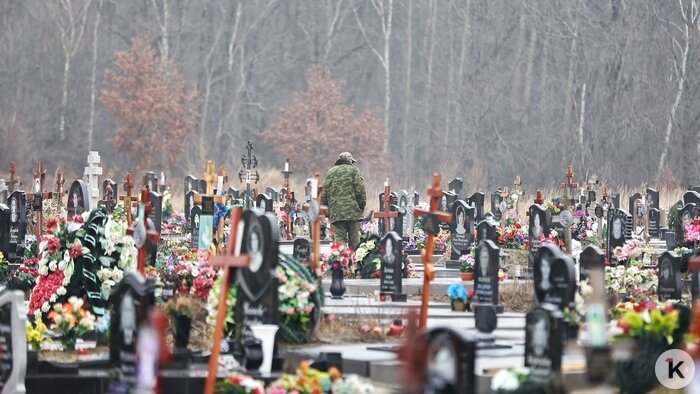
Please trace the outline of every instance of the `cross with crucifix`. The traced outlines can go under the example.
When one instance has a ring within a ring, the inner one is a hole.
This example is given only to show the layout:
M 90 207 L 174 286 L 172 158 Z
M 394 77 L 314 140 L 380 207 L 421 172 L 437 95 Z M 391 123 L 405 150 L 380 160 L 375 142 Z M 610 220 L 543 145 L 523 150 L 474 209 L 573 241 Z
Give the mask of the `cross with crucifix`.
M 138 201 L 138 197 L 132 196 L 133 184 L 133 180 L 131 175 L 128 171 L 125 178 L 124 189 L 127 195 L 118 197 L 123 203 L 128 225 L 131 226 L 132 222 L 132 203 Z
M 303 205 L 303 210 L 306 211 L 312 224 L 313 255 L 311 259 L 312 271 L 315 275 L 320 276 L 320 240 L 321 236 L 320 215 L 328 215 L 328 207 L 320 205 L 320 195 L 322 191 L 320 187 L 320 174 L 316 173 L 314 177 L 306 181 L 309 188 L 309 201 Z
M 202 213 L 200 216 L 200 224 L 198 248 L 208 250 L 212 245 L 212 238 L 214 234 L 213 221 L 215 210 L 215 204 L 225 204 L 227 196 L 214 194 L 214 189 L 217 178 L 215 170 L 216 167 L 214 161 L 207 161 L 207 169 L 202 179 L 206 182 L 206 194 L 196 194 L 192 197 L 194 202 L 202 207 Z
M 143 274 L 144 272 L 147 248 L 146 243 L 147 240 L 154 243 L 159 241 L 160 237 L 154 226 L 152 227 L 148 222 L 148 218 L 153 208 L 150 200 L 148 186 L 143 186 L 141 193 L 141 197 L 137 219 L 131 227 L 126 232 L 133 237 L 135 246 L 138 250 L 137 268 L 139 272 Z
M 650 240 L 649 229 L 648 222 L 649 224 L 649 208 L 651 208 L 648 203 L 645 194 L 643 197 L 634 201 L 633 224 L 635 233 L 637 233 L 637 228 L 642 225 L 643 238 L 647 246 Z
M 64 193 L 64 189 L 63 189 L 65 182 L 65 180 L 63 172 L 58 171 L 60 172 L 57 172 L 55 184 L 54 197 L 56 199 L 58 207 L 62 207 L 62 198 Z
M 249 266 L 251 259 L 250 255 L 240 255 L 239 229 L 242 213 L 241 207 L 233 207 L 231 211 L 230 230 L 230 234 L 225 255 L 211 257 L 210 262 L 211 266 L 217 266 L 221 267 L 222 284 L 220 289 L 216 320 L 211 354 L 209 358 L 208 372 L 204 394 L 213 394 L 216 382 L 221 343 L 223 336 L 225 319 L 229 306 L 227 305 L 229 290 L 231 279 L 235 277 L 235 269 Z M 240 230 L 242 231 L 243 225 Z
M 96 207 L 100 198 L 99 177 L 102 173 L 103 169 L 99 166 L 100 162 L 100 154 L 96 151 L 90 151 L 87 160 L 87 165 L 84 169 L 84 175 L 88 184 L 88 195 L 90 203 L 90 207 Z
M 292 208 L 296 202 L 294 200 L 294 194 L 291 190 L 291 187 L 289 181 L 290 176 L 293 172 L 290 170 L 289 159 L 286 159 L 284 169 L 282 173 L 284 177 L 285 200 L 286 220 L 285 226 L 286 238 L 290 241 L 293 237 L 293 227 Z
M 245 169 L 239 170 L 239 181 L 246 184 L 246 208 L 249 209 L 252 205 L 253 197 L 253 193 L 251 189 L 251 182 L 257 184 L 260 178 L 259 174 L 257 170 L 253 174 L 253 169 L 257 168 L 258 162 L 256 156 L 252 154 L 253 149 L 253 145 L 251 141 L 248 141 L 246 147 L 246 154 L 243 155 L 241 162 Z
M 510 195 L 508 187 L 504 187 L 501 191 L 500 195 L 501 199 L 501 201 L 499 209 L 501 212 L 500 219 L 500 223 L 501 227 L 505 227 L 506 225 L 507 218 L 508 204 L 509 195 Z M 501 208 L 505 208 L 503 209 L 501 210 Z
M 228 182 L 228 176 L 226 170 L 224 166 L 219 167 L 219 172 L 217 177 L 215 193 L 217 194 L 221 194 L 225 192 L 226 185 Z
M 20 187 L 21 183 L 16 176 L 16 165 L 14 161 L 10 161 L 9 169 L 10 179 L 8 183 L 9 183 L 9 191 L 8 195 L 15 191 L 15 185 Z
M 564 190 L 564 205 L 560 214 L 564 228 L 566 250 L 567 254 L 571 254 L 571 233 L 572 215 L 568 208 L 571 203 L 570 196 L 573 195 L 574 190 L 578 188 L 578 183 L 573 182 L 574 173 L 572 165 L 568 165 L 566 174 L 567 182 L 560 184 L 560 188 Z M 571 222 L 569 219 L 571 216 Z
M 518 175 L 514 181 L 513 183 L 514 189 L 514 191 L 519 197 L 522 193 L 521 188 L 522 184 L 520 176 Z M 516 217 L 519 217 L 519 199 L 515 202 L 515 207 Z
M 44 192 L 45 169 L 42 160 L 37 165 L 34 175 L 34 179 L 33 192 L 27 194 L 27 199 L 32 201 L 32 208 L 36 215 L 37 220 L 35 228 L 35 234 L 38 242 L 40 240 L 43 226 L 43 200 L 52 198 L 54 193 L 48 192 Z
M 419 329 L 426 329 L 428 308 L 430 298 L 430 284 L 435 276 L 435 270 L 432 263 L 434 244 L 434 238 L 439 232 L 439 222 L 452 223 L 452 215 L 446 212 L 438 211 L 443 194 L 441 186 L 441 175 L 436 172 L 433 176 L 433 181 L 432 186 L 427 189 L 427 193 L 430 198 L 430 210 L 428 211 L 418 208 L 414 208 L 414 216 L 423 218 L 423 229 L 427 235 L 425 247 L 422 251 L 422 261 L 424 265 L 424 276 L 419 323 Z
M 383 210 L 379 212 L 375 212 L 373 216 L 375 218 L 383 220 L 384 226 L 384 234 L 388 234 L 391 230 L 391 218 L 398 218 L 399 213 L 395 211 L 391 211 L 391 204 L 392 200 L 390 187 L 389 184 L 389 179 L 387 178 L 384 184 L 384 192 L 382 198 L 383 206 Z

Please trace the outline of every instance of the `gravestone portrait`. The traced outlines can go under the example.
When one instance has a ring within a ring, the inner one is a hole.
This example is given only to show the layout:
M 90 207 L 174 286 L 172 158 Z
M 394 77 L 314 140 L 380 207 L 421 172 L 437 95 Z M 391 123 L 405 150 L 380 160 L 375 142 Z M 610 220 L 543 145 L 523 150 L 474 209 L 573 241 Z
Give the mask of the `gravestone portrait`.
M 10 262 L 14 262 L 22 257 L 19 253 L 20 248 L 24 246 L 24 240 L 27 229 L 26 202 L 25 193 L 21 191 L 13 191 L 8 198 L 9 214 L 9 252 L 7 257 Z
M 413 222 L 412 218 L 413 216 L 412 205 L 409 212 L 409 201 L 410 199 L 407 190 L 401 190 L 397 193 L 398 199 L 397 203 L 399 212 L 402 212 L 402 227 L 403 231 L 399 234 L 404 237 L 412 234 Z
M 109 178 L 102 181 L 102 195 L 101 199 L 99 203 L 99 207 L 105 208 L 108 212 L 112 212 L 116 204 L 118 193 L 118 184 Z
M 631 239 L 632 216 L 623 210 L 614 208 L 609 208 L 607 221 L 608 225 L 607 243 L 608 247 L 608 258 L 611 263 L 614 249 L 619 246 L 623 246 L 628 239 Z
M 474 287 L 476 291 L 476 295 L 478 304 L 486 304 L 497 305 L 498 301 L 499 279 L 498 280 L 499 266 L 499 249 L 495 243 L 490 240 L 479 242 L 476 252 L 474 271 Z
M 27 364 L 26 311 L 23 292 L 15 290 L 8 290 L 4 286 L 0 290 L 0 392 L 5 393 L 25 393 L 25 379 Z
M 530 367 L 530 378 L 533 383 L 547 385 L 555 374 L 560 371 L 563 350 L 561 338 L 563 334 L 562 320 L 554 317 L 553 317 L 550 311 L 540 307 L 536 307 L 526 314 L 526 323 L 525 366 Z
M 502 214 L 502 206 L 503 198 L 500 191 L 492 192 L 490 198 L 491 200 L 491 213 L 494 217 L 494 221 L 500 222 Z
M 67 213 L 68 217 L 80 215 L 84 212 L 89 211 L 93 208 L 89 205 L 87 185 L 83 180 L 76 180 L 71 185 L 69 189 L 67 208 Z
M 474 240 L 474 207 L 468 206 L 464 200 L 458 200 L 452 205 L 451 212 L 454 219 L 450 224 L 451 260 L 458 260 L 461 255 L 467 254 Z
M 304 266 L 309 267 L 311 259 L 311 246 L 312 248 L 311 240 L 307 237 L 297 237 L 293 243 L 293 258 L 298 261 Z
M 426 393 L 448 393 L 475 394 L 477 390 L 475 366 L 477 344 L 474 338 L 462 332 L 446 327 L 430 328 L 426 333 L 428 342 L 428 349 L 426 369 L 426 380 L 424 389 Z
M 255 206 L 260 209 L 262 209 L 266 212 L 272 212 L 273 210 L 273 199 L 268 196 L 269 195 L 263 194 L 261 193 L 256 196 L 255 201 Z
M 496 223 L 490 220 L 486 219 L 477 224 L 477 236 L 478 242 L 474 242 L 476 243 L 481 242 L 486 240 L 490 240 L 497 243 L 497 227 Z
M 152 171 L 148 171 L 145 176 L 146 178 L 146 185 L 148 186 L 149 190 L 154 192 L 158 192 L 159 182 L 159 177 L 156 173 Z
M 189 228 L 190 222 L 191 210 L 196 204 L 194 198 L 195 194 L 200 194 L 195 190 L 189 190 L 185 195 L 185 202 L 184 211 L 185 219 L 187 220 L 188 226 Z
M 697 207 L 695 203 L 686 203 L 678 212 L 678 218 L 676 221 L 676 243 L 679 244 L 684 243 L 686 238 L 686 234 L 685 227 L 694 220 L 697 214 Z
M 528 235 L 530 247 L 529 254 L 529 267 L 532 268 L 533 266 L 534 259 L 542 242 L 541 237 L 548 237 L 550 232 L 549 224 L 546 210 L 540 204 L 534 204 L 529 207 L 528 214 L 529 220 Z
M 203 213 L 201 206 L 197 205 L 191 209 L 189 221 L 190 225 L 191 236 L 190 247 L 193 249 L 197 249 L 199 245 L 200 229 L 201 218 Z
M 484 208 L 485 194 L 481 192 L 477 192 L 467 199 L 467 203 L 475 208 L 475 221 L 478 222 L 484 220 Z
M 381 260 L 380 283 L 380 296 L 383 299 L 388 298 L 394 301 L 405 302 L 408 296 L 402 293 L 402 265 L 403 261 L 402 252 L 403 239 L 397 233 L 392 231 L 382 237 L 380 241 L 380 256 Z
M 236 305 L 237 326 L 237 330 L 251 324 L 279 324 L 278 297 L 278 280 L 275 272 L 278 262 L 278 254 L 279 230 L 276 217 L 270 213 L 264 213 L 257 210 L 248 210 L 243 213 L 243 236 L 241 246 L 241 254 L 249 254 L 251 259 L 248 267 L 237 270 L 237 281 L 239 288 Z
M 659 258 L 657 263 L 658 267 L 658 287 L 657 292 L 660 301 L 671 300 L 680 300 L 682 295 L 681 278 L 681 264 L 680 257 L 674 253 L 666 250 Z
M 134 376 L 135 370 L 137 338 L 139 330 L 147 318 L 149 309 L 155 305 L 155 280 L 147 279 L 138 271 L 132 271 L 124 276 L 123 280 L 114 287 L 109 299 L 109 303 L 111 307 L 110 318 L 110 358 L 111 362 L 121 367 L 121 372 L 128 376 Z
M 441 203 L 444 208 L 443 212 L 444 211 L 448 211 L 450 210 L 452 205 L 457 199 L 457 194 L 451 191 L 443 191 L 443 199 Z
M 560 311 L 569 306 L 574 299 L 576 288 L 575 270 L 573 260 L 571 257 L 561 252 L 559 248 L 550 244 L 546 244 L 541 246 L 538 251 L 538 255 L 535 261 L 533 274 L 534 278 L 535 294 L 539 305 L 550 305 L 555 307 Z
M 650 203 L 650 206 L 658 210 L 661 208 L 660 205 L 660 194 L 658 190 L 651 188 L 647 188 L 646 191 L 647 198 L 647 202 Z

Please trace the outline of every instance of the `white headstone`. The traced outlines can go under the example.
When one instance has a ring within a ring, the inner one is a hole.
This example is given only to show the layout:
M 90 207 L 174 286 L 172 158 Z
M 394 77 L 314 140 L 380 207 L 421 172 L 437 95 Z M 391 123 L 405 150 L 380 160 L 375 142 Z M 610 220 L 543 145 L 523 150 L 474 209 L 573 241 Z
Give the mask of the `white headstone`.
M 26 393 L 25 381 L 27 358 L 26 327 L 26 310 L 23 292 L 6 290 L 4 286 L 0 288 L 0 349 L 1 353 L 0 362 L 0 390 L 4 393 Z
M 90 203 L 90 207 L 97 207 L 100 196 L 99 176 L 102 175 L 102 168 L 99 167 L 100 161 L 100 154 L 96 151 L 90 151 L 87 160 L 87 166 L 84 170 L 84 178 L 88 185 L 88 196 Z

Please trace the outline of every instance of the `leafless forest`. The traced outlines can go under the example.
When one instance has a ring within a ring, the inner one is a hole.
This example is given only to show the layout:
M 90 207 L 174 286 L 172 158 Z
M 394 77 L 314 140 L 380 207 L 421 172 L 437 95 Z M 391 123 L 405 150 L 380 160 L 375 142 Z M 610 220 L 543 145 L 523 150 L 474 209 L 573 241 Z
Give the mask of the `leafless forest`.
M 372 107 L 388 131 L 387 153 L 393 178 L 403 183 L 427 184 L 428 174 L 439 169 L 445 177 L 464 176 L 467 187 L 509 185 L 518 173 L 526 185 L 550 186 L 563 179 L 566 164 L 573 163 L 579 176 L 593 172 L 610 184 L 638 185 L 643 182 L 683 185 L 700 182 L 700 40 L 698 0 L 400 0 L 5 0 L 0 2 L 0 171 L 5 172 L 8 160 L 17 160 L 20 172 L 30 174 L 34 161 L 42 158 L 50 169 L 59 165 L 69 173 L 81 174 L 88 149 L 100 150 L 108 173 L 131 168 L 110 140 L 119 126 L 99 100 L 105 72 L 115 64 L 115 52 L 128 49 L 133 37 L 147 36 L 161 58 L 173 61 L 197 93 L 197 120 L 187 152 L 170 176 L 202 172 L 207 158 L 228 166 L 230 174 L 236 174 L 246 139 L 255 140 L 260 165 L 281 167 L 284 162 L 260 136 L 290 103 L 295 92 L 305 89 L 310 69 L 317 64 L 330 70 L 335 79 L 344 81 L 345 97 L 358 113 Z M 311 158 L 322 172 L 334 161 L 332 157 Z M 370 177 L 372 158 L 358 153 Z M 167 139 L 151 149 L 168 149 Z M 313 143 L 300 134 L 298 144 Z

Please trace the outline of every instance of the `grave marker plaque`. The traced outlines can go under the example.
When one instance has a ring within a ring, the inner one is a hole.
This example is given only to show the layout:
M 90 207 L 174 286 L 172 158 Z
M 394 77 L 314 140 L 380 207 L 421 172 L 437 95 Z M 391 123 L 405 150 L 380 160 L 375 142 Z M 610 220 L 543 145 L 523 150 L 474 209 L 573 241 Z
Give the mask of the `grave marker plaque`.
M 293 258 L 298 261 L 303 265 L 310 268 L 311 256 L 311 240 L 307 237 L 297 237 L 293 243 Z
M 91 208 L 88 197 L 88 191 L 86 183 L 82 180 L 75 180 L 71 185 L 69 190 L 67 208 L 67 213 L 68 217 L 78 216 L 87 211 L 89 212 Z
M 567 307 L 569 307 L 574 298 L 576 288 L 575 271 L 573 261 L 571 257 L 561 252 L 560 249 L 550 244 L 540 246 L 534 268 L 534 278 L 535 292 L 537 300 L 540 305 L 551 305 L 555 307 L 560 311 Z
M 480 222 L 477 226 L 477 234 L 478 242 L 475 243 L 487 240 L 492 240 L 495 244 L 497 241 L 497 227 L 496 223 L 491 221 L 487 219 Z
M 660 301 L 671 300 L 680 300 L 682 295 L 681 278 L 680 257 L 674 253 L 666 250 L 658 259 L 658 296 Z
M 397 233 L 392 231 L 384 235 L 380 241 L 381 272 L 380 281 L 380 296 L 382 300 L 389 298 L 393 301 L 404 302 L 407 300 L 407 295 L 402 293 L 402 239 Z
M 3 286 L 0 290 L 0 392 L 5 393 L 26 393 L 25 380 L 27 361 L 26 323 L 26 310 L 24 302 L 24 294 L 20 291 L 14 291 L 6 290 Z
M 479 243 L 477 247 L 477 251 L 475 260 L 474 275 L 474 284 L 478 304 L 483 304 L 498 305 L 498 301 L 499 281 L 498 277 L 499 267 L 499 249 L 495 243 L 490 240 L 486 240 Z
M 197 249 L 199 245 L 200 229 L 201 218 L 203 213 L 201 206 L 197 205 L 191 209 L 189 222 L 190 222 L 191 237 L 190 246 L 193 249 Z
M 563 352 L 561 339 L 563 334 L 563 325 L 561 320 L 552 316 L 550 311 L 540 307 L 536 307 L 526 314 L 526 326 L 525 365 L 530 368 L 530 378 L 533 383 L 544 385 L 549 384 L 553 376 L 557 374 L 561 368 L 562 352 Z
M 250 255 L 250 265 L 237 271 L 237 281 L 239 288 L 236 304 L 237 332 L 252 324 L 279 324 L 278 297 L 278 282 L 275 270 L 278 263 L 278 254 L 279 230 L 276 217 L 270 213 L 263 213 L 253 210 L 248 210 L 243 213 L 243 236 L 240 253 Z
M 19 254 L 20 250 L 24 245 L 24 240 L 27 228 L 27 221 L 25 205 L 26 203 L 24 191 L 13 191 L 8 198 L 9 212 L 9 252 L 7 257 L 9 261 L 14 263 L 23 257 Z
M 450 224 L 451 244 L 451 260 L 455 261 L 459 259 L 462 254 L 467 254 L 471 245 L 474 240 L 474 208 L 468 205 L 462 200 L 457 200 L 452 206 L 451 211 L 452 215 L 455 220 Z

